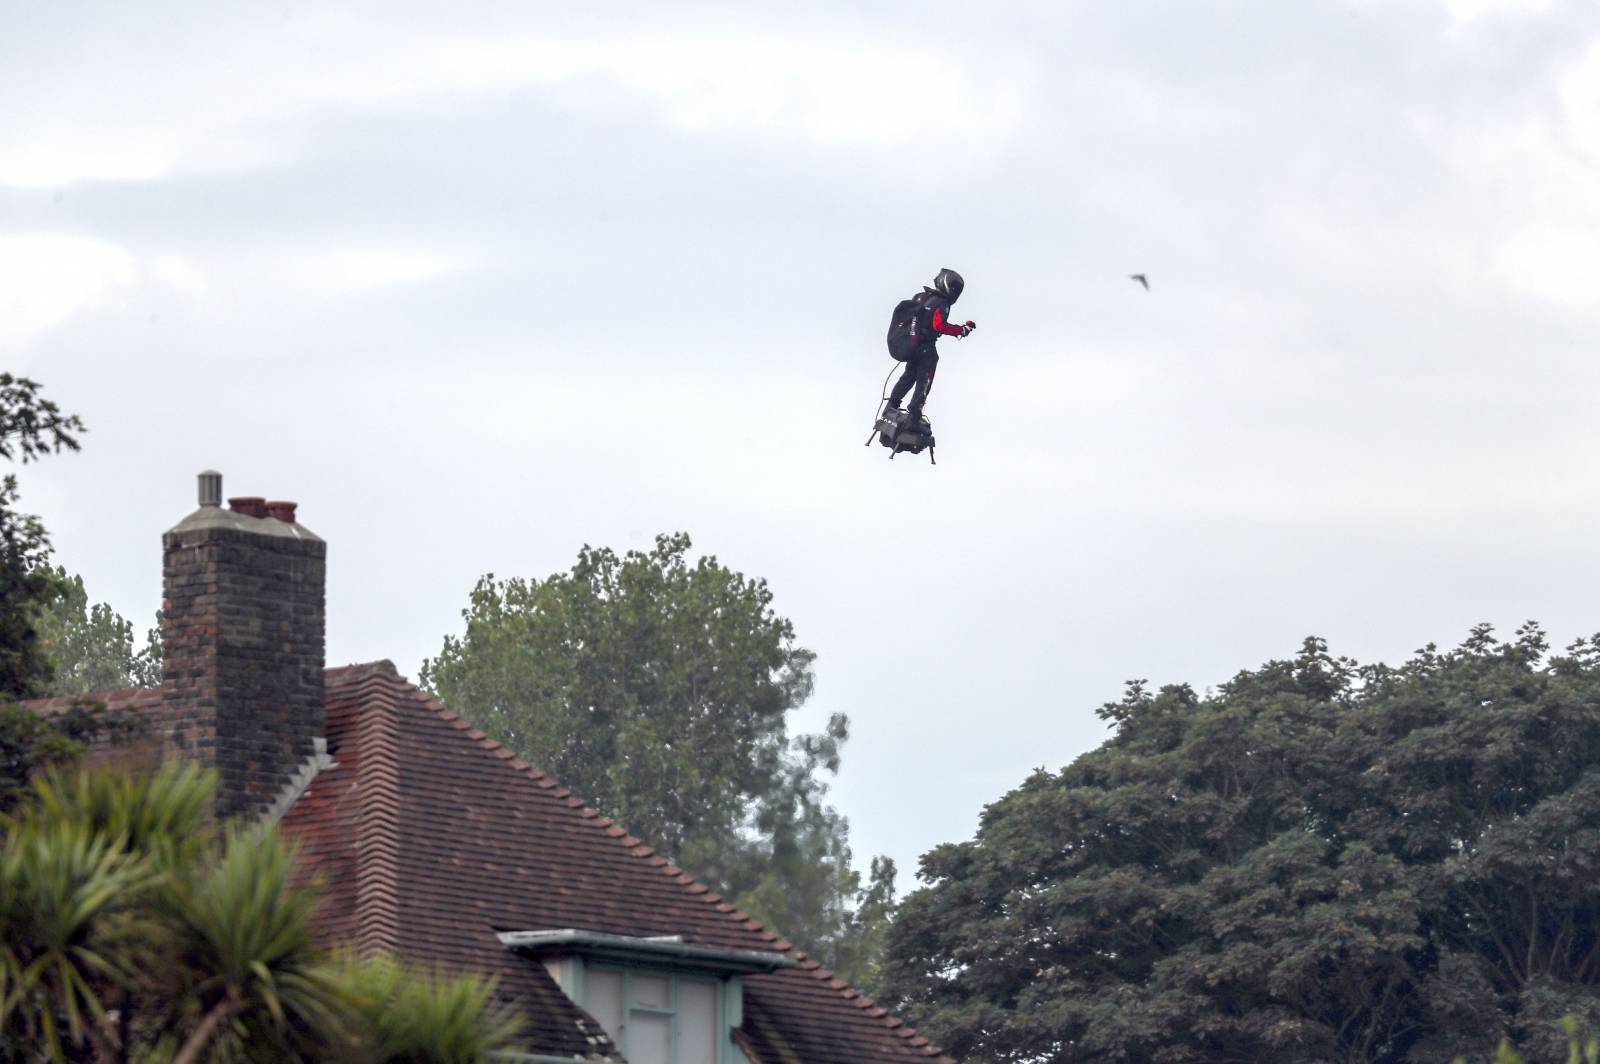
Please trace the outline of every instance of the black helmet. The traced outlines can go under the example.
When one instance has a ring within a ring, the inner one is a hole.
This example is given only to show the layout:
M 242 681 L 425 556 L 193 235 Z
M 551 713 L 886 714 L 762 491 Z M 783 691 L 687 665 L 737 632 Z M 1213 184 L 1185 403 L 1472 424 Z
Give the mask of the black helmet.
M 960 274 L 950 268 L 942 268 L 934 280 L 933 289 L 952 304 L 958 299 L 964 289 L 964 282 Z

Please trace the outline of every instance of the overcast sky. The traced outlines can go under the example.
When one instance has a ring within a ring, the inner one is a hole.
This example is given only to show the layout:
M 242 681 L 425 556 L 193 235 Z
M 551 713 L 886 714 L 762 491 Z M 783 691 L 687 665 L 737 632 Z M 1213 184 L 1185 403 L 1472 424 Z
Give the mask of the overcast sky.
M 1376 0 L 692 5 L 531 3 L 37 4 L 0 1 L 0 367 L 31 376 L 91 426 L 83 452 L 22 469 L 24 504 L 52 529 L 59 560 L 126 616 L 146 624 L 160 603 L 160 535 L 195 506 L 195 472 L 223 470 L 225 492 L 298 500 L 302 522 L 329 541 L 329 664 L 391 658 L 408 676 L 441 645 L 480 573 L 539 577 L 568 566 L 584 542 L 633 549 L 672 529 L 771 587 L 817 659 L 818 685 L 802 727 L 844 710 L 855 724 L 835 793 L 860 857 L 887 851 L 908 871 L 930 845 L 970 836 L 980 810 L 1041 765 L 1056 770 L 1106 736 L 1093 711 L 1133 677 L 1211 685 L 1321 635 L 1358 659 L 1400 661 L 1425 642 L 1457 643 L 1473 623 L 1542 620 L 1558 644 L 1600 629 L 1600 7 L 1591 0 Z M 959 313 L 981 329 L 944 352 L 931 403 L 940 464 L 862 446 L 889 362 L 881 339 L 890 309 L 947 265 L 966 275 Z

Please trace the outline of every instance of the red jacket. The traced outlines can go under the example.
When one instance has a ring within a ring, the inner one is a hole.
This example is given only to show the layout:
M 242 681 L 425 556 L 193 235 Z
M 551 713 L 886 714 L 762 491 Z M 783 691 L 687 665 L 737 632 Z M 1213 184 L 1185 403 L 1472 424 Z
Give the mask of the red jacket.
M 962 332 L 961 326 L 953 325 L 946 321 L 943 307 L 936 307 L 933 312 L 932 319 L 932 326 L 935 331 L 944 335 L 960 336 Z

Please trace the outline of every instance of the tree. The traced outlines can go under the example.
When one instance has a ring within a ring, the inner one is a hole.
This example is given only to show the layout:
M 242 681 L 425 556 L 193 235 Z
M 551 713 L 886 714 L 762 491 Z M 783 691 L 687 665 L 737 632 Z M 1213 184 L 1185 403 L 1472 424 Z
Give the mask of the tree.
M 1100 713 L 1116 730 L 1107 742 L 1056 774 L 1041 770 L 985 811 L 974 840 L 939 847 L 922 858 L 920 888 L 903 901 L 885 961 L 891 999 L 958 1058 L 978 1061 L 1440 1061 L 1489 1055 L 1503 1035 L 1531 1061 L 1565 1061 L 1568 1047 L 1556 1024 L 1568 1012 L 1593 1023 L 1600 1004 L 1600 640 L 1579 641 L 1562 656 L 1547 657 L 1544 635 L 1531 624 L 1503 644 L 1484 626 L 1453 652 L 1427 647 L 1403 667 L 1359 666 L 1309 639 L 1297 657 L 1245 672 L 1203 698 L 1184 685 L 1151 692 L 1140 682 Z
M 13 808 L 36 771 L 75 760 L 101 723 L 85 708 L 48 720 L 8 702 L 45 693 L 52 675 L 51 662 L 39 640 L 39 616 L 59 590 L 48 567 L 49 539 L 38 517 L 16 512 L 18 492 L 15 476 L 0 478 L 0 816 Z M 62 414 L 56 404 L 42 397 L 37 382 L 0 372 L 0 458 L 27 463 L 51 453 L 80 448 L 76 435 L 85 429 L 78 417 Z
M 82 579 L 59 567 L 48 571 L 56 591 L 42 608 L 36 626 L 40 646 L 52 664 L 53 676 L 43 692 L 50 695 L 69 695 L 129 688 L 155 688 L 161 684 L 161 651 L 159 624 L 146 632 L 143 646 L 136 649 L 133 625 L 105 603 L 90 604 Z
M 35 626 L 39 612 L 55 590 L 44 564 L 49 554 L 49 539 L 38 517 L 17 512 L 18 489 L 15 477 L 9 474 L 0 481 L 0 698 L 25 698 L 39 693 L 50 678 L 50 664 L 40 649 Z M 28 463 L 50 453 L 80 449 L 75 433 L 85 431 L 78 417 L 62 414 L 54 402 L 41 398 L 37 382 L 0 372 L 0 458 Z
M 871 907 L 850 864 L 846 821 L 825 804 L 825 775 L 836 773 L 849 721 L 836 713 L 823 733 L 790 739 L 787 717 L 812 694 L 814 653 L 796 644 L 792 624 L 774 612 L 767 582 L 748 578 L 708 556 L 691 562 L 688 535 L 658 536 L 653 551 L 625 554 L 585 546 L 571 571 L 539 580 L 482 578 L 471 593 L 462 637 L 447 636 L 438 656 L 422 664 L 421 679 L 441 700 L 685 867 L 692 868 L 828 963 L 847 961 L 847 946 L 861 938 L 863 913 L 882 921 L 883 884 L 874 884 Z M 842 968 L 847 979 L 863 968 Z
M 41 397 L 39 384 L 26 378 L 18 378 L 8 373 L 0 373 L 0 458 L 28 462 L 62 450 L 78 450 L 80 446 L 74 433 L 82 433 L 86 430 L 78 416 L 61 414 L 58 405 Z
M 11 812 L 28 792 L 35 775 L 49 768 L 67 766 L 74 762 L 85 752 L 88 742 L 104 728 L 105 721 L 92 704 L 85 704 L 48 718 L 17 704 L 0 701 L 0 817 Z
M 494 984 L 466 976 L 447 979 L 410 971 L 387 957 L 358 960 L 317 949 L 311 936 L 315 891 L 295 882 L 292 853 L 271 829 L 219 830 L 206 819 L 214 777 L 191 766 L 169 765 L 151 776 L 108 770 L 49 773 L 0 838 L 0 1059 L 171 1062 L 349 1060 L 357 1064 L 433 1060 L 477 1061 L 509 1046 L 518 1026 L 494 1000 Z

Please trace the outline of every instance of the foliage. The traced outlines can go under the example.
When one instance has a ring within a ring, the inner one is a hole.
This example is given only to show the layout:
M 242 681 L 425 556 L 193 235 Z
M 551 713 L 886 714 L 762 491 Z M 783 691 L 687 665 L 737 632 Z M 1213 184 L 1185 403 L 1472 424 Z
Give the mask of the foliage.
M 842 720 L 836 718 L 828 734 L 797 739 L 796 756 L 787 767 L 774 794 L 759 809 L 754 832 L 731 839 L 719 871 L 725 890 L 745 912 L 797 942 L 850 983 L 871 993 L 877 988 L 878 961 L 894 910 L 896 866 L 890 857 L 873 857 L 867 884 L 851 866 L 847 821 L 823 801 L 827 790 L 819 774 L 837 771 L 840 746 L 846 737 Z
M 1600 1064 L 1600 1039 L 1583 1035 L 1583 1026 L 1574 1016 L 1563 1017 L 1561 1026 L 1566 1038 L 1563 1044 L 1566 1054 L 1566 1064 Z M 1494 1064 L 1525 1064 L 1524 1057 L 1513 1049 L 1509 1043 L 1502 1041 L 1494 1057 Z M 1458 1057 L 1453 1064 L 1466 1064 L 1465 1058 Z
M 50 662 L 39 643 L 37 627 L 38 614 L 56 593 L 45 563 L 49 555 L 49 539 L 38 517 L 16 512 L 17 484 L 14 475 L 0 479 L 0 698 L 21 699 L 42 694 L 51 678 Z
M 446 703 L 681 864 L 697 871 L 850 979 L 866 969 L 846 957 L 869 915 L 882 926 L 883 885 L 862 894 L 859 878 L 850 868 L 846 821 L 825 804 L 825 775 L 836 772 L 849 721 L 836 714 L 823 733 L 790 739 L 786 718 L 812 694 L 814 653 L 795 644 L 792 624 L 772 611 L 770 588 L 705 556 L 691 562 L 688 535 L 659 536 L 649 553 L 583 547 L 572 570 L 540 580 L 481 578 L 469 598 L 464 636 L 445 638 L 440 654 L 422 665 L 421 680 Z
M 508 1044 L 507 1014 L 491 1002 L 493 986 L 470 978 L 422 979 L 381 961 L 355 962 L 327 955 L 314 946 L 311 929 L 314 893 L 295 883 L 292 854 L 271 830 L 219 832 L 207 819 L 214 777 L 195 768 L 170 765 L 150 777 L 115 772 L 48 773 L 39 780 L 36 799 L 12 817 L 0 842 L 0 1060 L 23 1057 L 10 1047 L 37 1047 L 28 1059 L 162 1062 L 338 1060 L 473 1060 Z
M 20 1045 L 38 1045 L 50 1059 L 64 1059 L 64 1044 L 93 1041 L 98 1048 L 108 1040 L 105 994 L 108 984 L 131 981 L 136 973 L 127 962 L 126 947 L 148 929 L 149 919 L 139 913 L 139 900 L 155 880 L 151 864 L 124 850 L 115 838 L 96 833 L 73 821 L 32 819 L 8 833 L 0 858 L 0 1033 Z
M 331 966 L 313 942 L 311 919 L 315 904 L 311 891 L 291 885 L 292 856 L 273 831 L 231 831 L 221 861 L 205 876 L 174 876 L 159 903 L 178 948 L 161 990 L 162 999 L 176 1004 L 164 1019 L 165 1033 L 184 1032 L 176 1061 L 214 1055 L 227 1059 L 289 1059 L 316 1055 L 335 1043 L 344 1003 Z
M 210 797 L 215 785 L 214 776 L 195 765 L 173 763 L 150 775 L 119 771 L 48 771 L 34 783 L 34 802 L 20 815 L 23 824 L 74 823 L 94 834 L 116 840 L 125 851 L 150 859 L 159 870 L 183 873 L 205 865 L 212 851 L 212 830 L 208 823 Z
M 1359 666 L 1310 639 L 1296 658 L 1240 674 L 1212 694 L 1132 683 L 1124 700 L 1101 709 L 1116 734 L 1057 774 L 1041 771 L 985 811 L 976 838 L 925 854 L 919 874 L 926 884 L 903 901 L 885 965 L 893 999 L 952 1054 L 969 1062 L 1099 1060 L 1448 1061 L 1461 1054 L 1480 1056 L 1503 1037 L 1533 1062 L 1563 1060 L 1566 1048 L 1546 1036 L 1563 1014 L 1596 1015 L 1600 992 L 1600 638 L 1548 659 L 1543 634 L 1529 624 L 1510 642 L 1498 642 L 1486 625 L 1449 653 L 1429 646 L 1403 667 Z
M 0 817 L 11 812 L 26 793 L 34 776 L 45 769 L 70 764 L 82 756 L 88 742 L 105 724 L 103 717 L 92 703 L 85 703 L 53 717 L 45 717 L 20 705 L 0 701 Z
M 458 1062 L 483 1060 L 513 1044 L 521 1025 L 511 1010 L 495 1001 L 495 983 L 468 977 L 408 970 L 392 958 L 383 955 L 363 960 L 348 959 L 342 972 L 343 984 L 352 995 L 365 1028 L 356 1042 L 361 1058 L 374 1064 L 432 1064 L 439 1061 Z
M 39 649 L 35 624 L 37 613 L 53 592 L 53 584 L 43 565 L 49 553 L 49 538 L 37 517 L 16 512 L 18 492 L 15 476 L 0 478 L 0 698 L 21 699 L 40 693 L 50 678 L 50 664 Z M 80 448 L 75 434 L 85 431 L 78 417 L 62 414 L 54 402 L 41 398 L 37 382 L 0 372 L 0 458 L 28 463 L 50 453 Z
M 54 675 L 44 691 L 49 695 L 71 695 L 131 688 L 155 688 L 161 684 L 161 647 L 158 626 L 147 630 L 143 647 L 136 649 L 133 625 L 104 603 L 91 604 L 81 578 L 59 567 L 49 572 L 56 592 L 44 606 L 36 623 L 41 648 L 51 661 Z
M 0 458 L 26 463 L 62 449 L 77 451 L 80 446 L 74 434 L 86 431 L 80 419 L 75 416 L 62 414 L 56 403 L 42 398 L 39 384 L 29 379 L 16 377 L 9 373 L 0 373 Z

